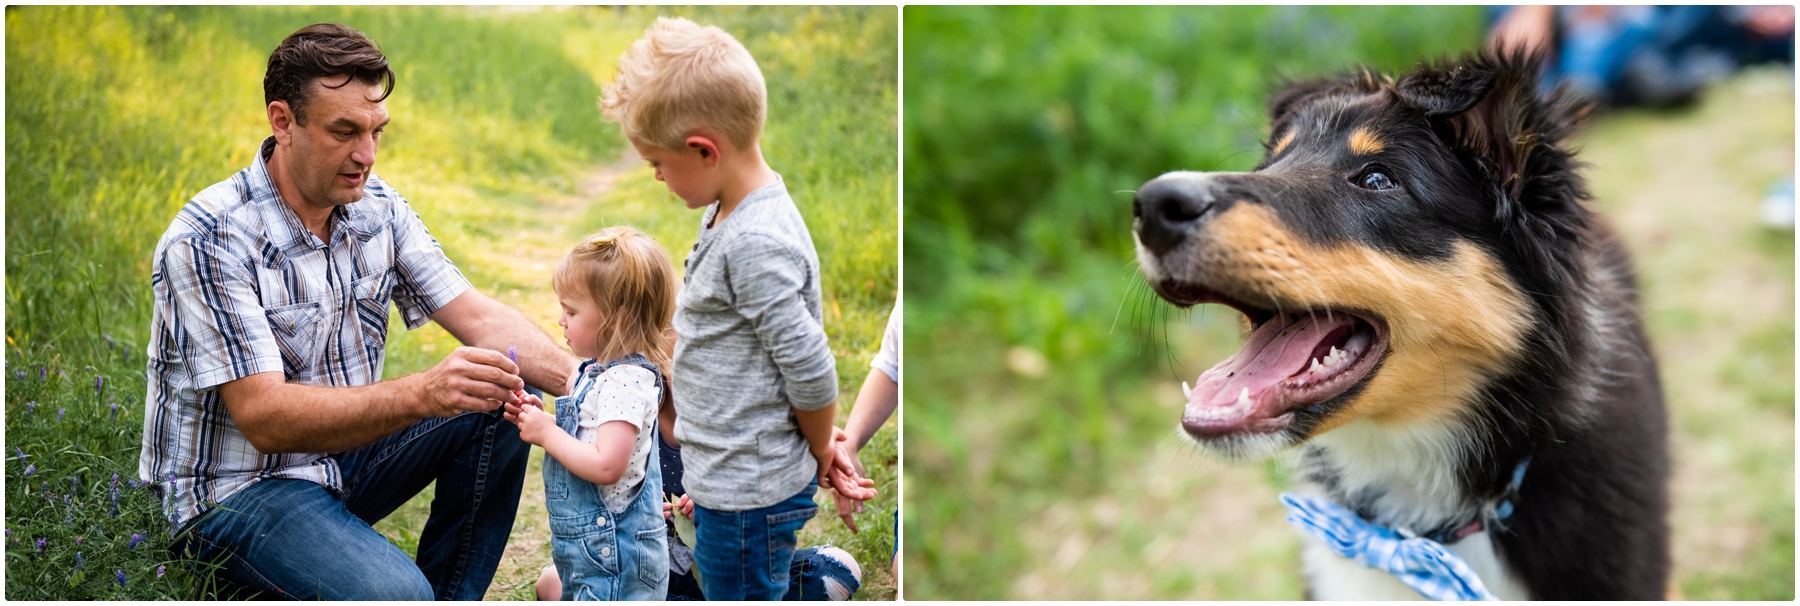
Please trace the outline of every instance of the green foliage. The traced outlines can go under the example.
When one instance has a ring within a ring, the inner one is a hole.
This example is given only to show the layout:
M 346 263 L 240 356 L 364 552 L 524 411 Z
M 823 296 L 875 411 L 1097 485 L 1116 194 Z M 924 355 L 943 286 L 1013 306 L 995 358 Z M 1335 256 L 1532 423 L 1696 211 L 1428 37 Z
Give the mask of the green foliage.
M 616 126 L 602 122 L 595 104 L 620 52 L 659 14 L 680 14 L 733 31 L 760 60 L 771 96 L 764 155 L 785 178 L 811 228 L 823 264 L 827 329 L 840 368 L 844 412 L 866 373 L 897 291 L 896 10 L 891 8 L 707 8 L 703 9 L 348 7 L 8 7 L 7 20 L 6 254 L 8 371 L 41 365 L 64 371 L 39 388 L 7 378 L 7 445 L 24 447 L 29 461 L 8 467 L 8 599 L 191 599 L 204 595 L 208 579 L 174 563 L 160 506 L 145 489 L 123 493 L 120 517 L 111 519 L 101 476 L 135 477 L 143 414 L 144 355 L 150 318 L 150 258 L 159 234 L 193 194 L 247 166 L 267 127 L 260 84 L 268 52 L 286 35 L 310 22 L 337 21 L 366 32 L 382 46 L 398 73 L 377 173 L 408 197 L 454 262 L 477 287 L 537 317 L 553 313 L 548 271 L 522 271 L 512 251 L 523 244 L 562 250 L 582 233 L 622 221 L 650 231 L 680 262 L 693 238 L 699 215 L 683 209 L 645 169 L 627 173 L 566 226 L 547 213 L 561 201 L 583 196 L 582 181 L 626 147 Z M 455 340 L 435 326 L 390 335 L 385 373 L 389 378 L 425 369 L 448 353 Z M 429 489 L 377 527 L 409 553 L 415 548 L 433 490 Z M 60 504 L 69 474 L 81 477 L 73 523 L 18 476 L 32 462 Z M 893 504 L 897 446 L 891 429 L 863 454 L 874 475 L 889 469 L 882 498 Z M 80 400 L 82 386 L 96 371 L 108 378 L 107 404 L 122 403 L 118 421 Z M 860 561 L 886 561 L 894 535 L 877 514 L 864 514 L 887 534 L 852 550 Z M 521 518 L 513 540 L 546 541 L 546 520 Z M 515 578 L 496 578 L 496 586 L 526 589 L 547 557 L 547 550 Z M 83 552 L 85 574 L 73 587 L 67 583 L 75 551 Z M 833 541 L 832 519 L 823 517 L 806 531 Z M 117 547 L 133 531 L 149 539 L 134 550 Z M 893 592 L 891 579 L 858 597 Z M 48 536 L 45 556 L 27 540 Z M 113 580 L 114 569 L 127 573 L 124 589 Z M 63 423 L 52 420 L 59 407 L 69 407 Z
M 136 460 L 142 423 L 143 376 L 129 361 L 143 361 L 125 342 L 107 346 L 103 339 L 92 338 L 100 343 L 100 368 L 65 366 L 10 350 L 5 383 L 8 400 L 6 474 L 6 597 L 10 600 L 123 599 L 177 599 L 205 580 L 176 563 L 170 552 L 171 537 L 157 497 L 144 485 L 136 485 Z M 94 387 L 97 376 L 106 378 L 101 390 Z M 127 582 L 122 587 L 115 578 L 122 571 Z M 86 350 L 86 333 L 76 340 Z M 133 547 L 132 535 L 142 539 Z

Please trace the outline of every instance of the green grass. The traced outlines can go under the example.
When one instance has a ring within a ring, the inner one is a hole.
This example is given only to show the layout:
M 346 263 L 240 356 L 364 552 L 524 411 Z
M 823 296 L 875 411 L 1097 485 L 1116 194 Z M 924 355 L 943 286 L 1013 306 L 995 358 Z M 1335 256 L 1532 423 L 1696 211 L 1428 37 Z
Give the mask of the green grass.
M 1178 312 L 1145 292 L 1130 250 L 1130 190 L 1165 170 L 1249 170 L 1268 124 L 1262 104 L 1281 76 L 1304 77 L 1366 64 L 1393 71 L 1479 43 L 1483 17 L 1479 7 L 986 8 L 910 7 L 906 9 L 905 287 L 907 298 L 905 598 L 913 599 L 1299 599 L 1298 536 L 1285 521 L 1275 495 L 1288 484 L 1289 460 L 1241 466 L 1207 458 L 1178 438 L 1179 383 L 1236 351 L 1242 342 L 1238 313 L 1215 305 Z M 1793 235 L 1758 227 L 1755 203 L 1769 182 L 1792 170 L 1793 88 L 1777 75 L 1720 88 L 1694 111 L 1607 114 L 1578 143 L 1602 212 L 1615 219 L 1637 257 L 1652 340 L 1660 359 L 1673 420 L 1676 586 L 1689 599 L 1791 599 L 1793 595 Z
M 8 374 L 6 382 L 6 443 L 24 450 L 27 460 L 7 454 L 7 597 L 14 599 L 191 599 L 202 595 L 205 578 L 169 561 L 167 526 L 153 497 L 143 490 L 122 490 L 119 517 L 110 516 L 110 474 L 135 477 L 145 392 L 143 352 L 150 318 L 149 255 L 174 214 L 193 194 L 243 168 L 268 128 L 261 107 L 260 80 L 268 52 L 288 33 L 311 22 L 340 21 L 367 32 L 382 45 L 399 74 L 378 172 L 410 200 L 449 254 L 477 287 L 524 311 L 547 330 L 555 331 L 548 265 L 583 233 L 621 221 L 650 231 L 680 260 L 691 243 L 697 219 L 635 163 L 608 188 L 587 187 L 626 147 L 616 127 L 601 121 L 594 103 L 619 54 L 659 14 L 680 14 L 733 31 L 756 55 L 770 84 L 770 120 L 762 147 L 772 166 L 786 177 L 821 254 L 831 347 L 838 360 L 845 412 L 867 369 L 897 290 L 896 141 L 896 11 L 891 8 L 811 9 L 407 8 L 9 7 L 7 14 L 6 319 Z M 453 338 L 435 326 L 390 334 L 386 372 L 390 377 L 423 370 L 456 346 Z M 865 562 L 885 562 L 894 532 L 872 512 L 855 538 L 828 517 L 808 526 L 804 541 L 834 541 Z M 897 451 L 890 426 L 864 456 L 884 490 L 874 509 L 892 511 Z M 429 490 L 377 527 L 408 551 L 414 549 L 431 494 Z M 547 540 L 540 503 L 522 502 L 513 544 Z M 548 548 L 508 555 L 518 576 L 548 563 Z M 519 578 L 498 578 L 490 597 L 517 597 Z M 861 597 L 893 596 L 893 582 L 876 577 Z M 68 523 L 60 498 L 70 492 L 69 476 L 79 478 Z M 106 376 L 104 399 L 94 399 L 93 375 Z M 133 531 L 149 539 L 135 549 L 120 547 Z M 71 573 L 77 550 L 85 562 L 79 578 Z M 52 368 L 48 382 L 37 383 L 37 367 Z M 34 485 L 47 481 L 54 505 Z M 113 580 L 115 569 L 128 575 L 124 588 Z M 31 540 L 48 537 L 41 556 Z

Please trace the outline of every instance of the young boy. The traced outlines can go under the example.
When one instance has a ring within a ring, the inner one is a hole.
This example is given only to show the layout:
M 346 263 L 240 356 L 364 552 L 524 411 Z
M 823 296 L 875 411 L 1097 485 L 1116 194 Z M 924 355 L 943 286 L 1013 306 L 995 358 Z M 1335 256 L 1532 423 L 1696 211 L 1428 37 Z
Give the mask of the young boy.
M 617 77 L 606 89 L 601 106 L 606 119 L 620 124 L 630 142 L 673 192 L 692 209 L 706 208 L 695 247 L 688 256 L 673 323 L 678 336 L 671 377 L 686 488 L 693 505 L 698 544 L 694 555 L 707 600 L 780 600 L 787 591 L 789 567 L 799 529 L 818 512 L 813 497 L 820 484 L 859 501 L 873 497 L 872 482 L 857 477 L 849 461 L 838 462 L 831 440 L 837 388 L 835 365 L 823 328 L 819 261 L 806 226 L 778 174 L 765 163 L 757 142 L 764 122 L 766 90 L 760 70 L 745 48 L 725 31 L 679 18 L 661 18 L 621 57 Z

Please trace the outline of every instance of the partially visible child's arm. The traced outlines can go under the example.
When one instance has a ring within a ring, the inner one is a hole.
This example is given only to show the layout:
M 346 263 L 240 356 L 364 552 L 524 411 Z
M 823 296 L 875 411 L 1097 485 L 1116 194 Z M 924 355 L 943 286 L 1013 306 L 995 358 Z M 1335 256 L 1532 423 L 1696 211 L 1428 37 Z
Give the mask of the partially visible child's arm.
M 820 487 L 834 490 L 844 497 L 859 500 L 872 499 L 877 492 L 872 488 L 874 481 L 861 477 L 855 470 L 852 461 L 841 456 L 832 439 L 834 427 L 833 422 L 836 407 L 835 403 L 824 408 L 809 411 L 793 408 L 800 431 L 808 443 L 809 450 L 818 464 L 818 479 Z
M 831 439 L 834 427 L 834 419 L 836 408 L 835 404 L 815 410 L 804 410 L 793 408 L 801 434 L 806 440 L 810 451 L 818 464 L 818 480 L 821 488 L 831 488 L 830 472 L 836 460 L 836 450 L 833 446 Z
M 598 485 L 609 485 L 617 483 L 622 477 L 629 463 L 638 430 L 626 421 L 610 421 L 597 427 L 595 444 L 586 444 L 551 424 L 551 428 L 556 431 L 544 442 L 539 444 L 554 458 L 576 476 Z
M 598 485 L 610 485 L 618 482 L 629 464 L 636 437 L 636 428 L 626 421 L 613 421 L 601 424 L 597 429 L 595 445 L 583 443 L 556 425 L 554 414 L 543 411 L 539 406 L 518 407 L 506 405 L 505 418 L 519 426 L 521 440 L 542 447 L 546 452 L 578 477 Z

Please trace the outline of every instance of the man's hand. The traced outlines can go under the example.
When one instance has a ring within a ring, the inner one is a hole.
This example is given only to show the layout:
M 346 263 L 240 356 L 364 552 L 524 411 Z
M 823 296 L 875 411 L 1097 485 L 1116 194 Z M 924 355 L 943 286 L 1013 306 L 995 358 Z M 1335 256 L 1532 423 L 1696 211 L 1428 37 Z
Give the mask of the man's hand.
M 504 354 L 491 350 L 469 347 L 459 347 L 446 358 L 424 373 L 423 405 L 427 416 L 448 417 L 467 411 L 492 411 L 501 403 L 518 405 L 524 402 L 513 394 L 524 389 L 525 384 L 517 374 L 519 369 Z
M 522 371 L 510 366 L 512 375 L 529 375 L 529 382 L 545 392 L 557 396 L 568 395 L 575 379 L 575 370 L 581 362 L 562 349 L 543 331 L 517 310 L 488 297 L 472 287 L 429 316 L 463 344 L 492 351 L 504 358 L 508 348 L 516 348 L 518 358 L 526 368 Z
M 541 399 L 527 393 L 524 401 L 518 404 L 507 403 L 503 405 L 505 409 L 504 418 L 518 426 L 521 439 L 530 444 L 543 447 L 546 439 L 561 429 L 557 426 L 554 414 L 543 411 Z

